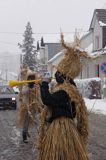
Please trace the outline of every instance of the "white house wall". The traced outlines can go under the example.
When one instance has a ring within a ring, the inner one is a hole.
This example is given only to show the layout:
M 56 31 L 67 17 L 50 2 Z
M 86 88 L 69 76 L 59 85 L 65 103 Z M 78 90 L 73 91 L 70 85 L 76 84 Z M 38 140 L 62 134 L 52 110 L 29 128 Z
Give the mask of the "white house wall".
M 97 19 L 95 21 L 94 31 L 93 42 L 93 48 L 94 52 L 96 50 L 102 49 L 102 27 L 100 27 L 100 25 Z M 96 39 L 97 35 L 99 38 L 99 48 L 97 48 L 96 43 Z
M 41 47 L 40 50 L 40 56 L 39 54 L 40 58 L 40 63 L 43 64 L 47 64 L 48 60 L 48 53 L 47 44 L 45 47 Z
M 82 38 L 80 44 L 82 49 L 85 49 L 86 48 L 92 43 L 93 39 L 93 32 L 90 32 L 90 33 L 86 35 L 86 36 Z
M 85 65 L 83 67 L 81 74 L 80 73 L 79 78 L 83 79 L 88 78 L 90 78 L 97 77 L 96 70 L 96 66 L 99 65 L 99 77 L 102 78 L 105 76 L 102 72 L 101 73 L 100 67 L 102 63 L 106 62 L 106 55 L 103 55 L 99 57 L 94 60 L 90 61 L 92 60 L 85 60 Z

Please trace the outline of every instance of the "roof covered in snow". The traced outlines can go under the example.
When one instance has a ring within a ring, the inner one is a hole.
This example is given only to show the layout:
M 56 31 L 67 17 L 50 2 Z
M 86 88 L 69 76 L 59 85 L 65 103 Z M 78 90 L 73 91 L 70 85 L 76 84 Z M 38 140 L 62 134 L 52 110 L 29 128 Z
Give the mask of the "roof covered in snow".
M 48 57 L 49 61 L 53 56 L 56 56 L 54 55 L 61 51 L 62 48 L 61 43 L 45 43 L 46 46 L 47 44 L 48 50 Z
M 106 26 L 106 23 L 104 23 L 101 21 L 99 21 L 100 26 Z
M 61 52 L 60 52 L 56 54 L 55 53 L 55 57 L 54 55 L 48 62 L 49 63 L 53 62 L 55 60 L 60 57 L 60 56 L 64 54 L 62 50 Z
M 106 48 L 93 52 L 91 52 L 90 55 L 95 57 L 99 57 L 103 55 L 106 55 Z

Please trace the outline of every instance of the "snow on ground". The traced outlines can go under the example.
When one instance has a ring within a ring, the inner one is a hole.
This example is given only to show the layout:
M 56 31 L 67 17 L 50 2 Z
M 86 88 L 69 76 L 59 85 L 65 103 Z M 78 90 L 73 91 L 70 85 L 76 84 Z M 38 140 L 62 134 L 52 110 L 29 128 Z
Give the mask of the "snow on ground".
M 85 102 L 86 105 L 89 111 L 95 113 L 102 114 L 106 114 L 106 99 L 90 99 L 84 98 Z

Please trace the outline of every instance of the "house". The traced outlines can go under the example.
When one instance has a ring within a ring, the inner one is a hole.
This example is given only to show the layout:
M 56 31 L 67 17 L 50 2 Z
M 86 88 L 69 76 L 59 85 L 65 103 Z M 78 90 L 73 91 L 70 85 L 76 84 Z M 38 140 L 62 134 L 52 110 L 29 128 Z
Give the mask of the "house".
M 95 60 L 91 61 L 88 60 L 85 62 L 86 64 L 80 76 L 80 78 L 87 78 L 98 77 L 103 78 L 105 76 L 101 70 L 101 65 L 106 62 L 106 9 L 95 9 L 93 15 L 89 29 L 89 32 L 81 38 L 81 42 L 80 43 L 81 47 L 93 56 L 98 57 Z
M 54 72 L 55 74 L 57 64 L 59 63 L 64 56 L 64 54 L 63 49 L 62 51 L 58 53 L 52 58 L 48 61 L 48 69 L 51 74 L 52 77 L 54 77 Z
M 53 59 L 53 55 L 54 56 L 59 52 L 62 50 L 61 44 L 59 43 L 45 43 L 45 45 L 46 51 L 48 55 L 48 59 L 49 61 L 52 57 Z
M 40 72 L 44 72 L 47 71 L 48 67 L 48 61 L 51 59 L 58 53 L 60 52 L 62 48 L 60 43 L 44 43 L 44 46 L 40 46 L 39 54 L 40 60 Z M 50 64 L 52 61 L 53 60 L 51 60 Z
M 80 47 L 85 50 L 91 55 L 96 58 L 93 60 L 85 60 L 83 69 L 78 78 L 84 79 L 85 78 L 89 78 L 98 77 L 102 78 L 105 77 L 105 73 L 104 75 L 102 71 L 101 73 L 101 67 L 102 63 L 106 63 L 106 9 L 95 9 L 93 15 L 89 29 L 88 33 L 81 38 L 80 43 Z M 53 74 L 54 70 L 54 65 L 57 65 L 60 60 L 60 56 L 62 59 L 63 55 L 62 52 L 59 52 L 58 54 L 48 61 L 49 67 L 49 68 Z

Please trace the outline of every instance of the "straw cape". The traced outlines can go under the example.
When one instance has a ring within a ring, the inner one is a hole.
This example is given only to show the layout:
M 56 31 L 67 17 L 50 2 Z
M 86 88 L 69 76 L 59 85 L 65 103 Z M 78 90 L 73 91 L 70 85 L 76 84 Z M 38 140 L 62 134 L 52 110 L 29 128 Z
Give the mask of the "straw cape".
M 88 120 L 88 114 L 86 106 L 81 94 L 79 92 L 76 86 L 70 84 L 70 78 L 73 79 L 78 76 L 82 68 L 82 58 L 89 58 L 93 59 L 86 53 L 87 52 L 81 51 L 77 48 L 68 47 L 64 42 L 63 37 L 63 35 L 61 35 L 62 45 L 65 49 L 65 56 L 57 66 L 57 70 L 61 73 L 66 76 L 66 78 L 62 84 L 57 84 L 54 89 L 53 92 L 57 91 L 62 90 L 66 91 L 69 96 L 71 103 L 72 101 L 75 103 L 76 109 L 76 116 L 75 120 L 73 120 L 69 118 L 64 117 L 58 118 L 52 121 L 52 123 L 48 124 L 45 120 L 51 113 L 51 112 L 47 106 L 42 110 L 41 117 L 40 131 L 39 144 L 39 160 L 88 160 L 87 150 L 86 149 L 86 145 L 88 138 L 89 129 Z

